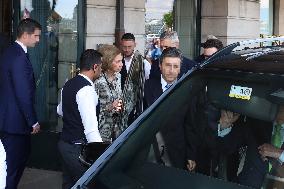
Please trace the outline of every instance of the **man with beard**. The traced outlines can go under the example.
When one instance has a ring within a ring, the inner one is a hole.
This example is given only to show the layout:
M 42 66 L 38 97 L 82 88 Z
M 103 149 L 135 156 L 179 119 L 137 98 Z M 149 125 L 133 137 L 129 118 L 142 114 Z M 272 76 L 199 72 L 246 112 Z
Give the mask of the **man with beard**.
M 62 158 L 63 168 L 63 183 L 62 188 L 67 189 L 71 188 L 87 169 L 87 168 L 80 163 L 78 158 L 81 151 L 81 144 L 96 142 L 103 142 L 98 129 L 98 124 L 96 111 L 96 107 L 98 103 L 98 96 L 95 90 L 93 81 L 99 77 L 101 72 L 102 54 L 92 49 L 86 49 L 80 57 L 80 73 L 76 76 L 66 82 L 61 92 L 61 101 L 57 108 L 57 113 L 63 117 L 63 127 L 60 139 L 58 143 L 58 148 Z
M 144 84 L 145 80 L 149 78 L 150 71 L 151 67 L 150 63 L 138 52 L 140 51 L 134 51 L 136 46 L 135 38 L 132 33 L 125 33 L 121 39 L 121 49 L 123 56 L 123 66 L 121 72 L 121 79 L 122 85 L 121 83 L 123 94 L 123 103 L 128 106 L 132 106 L 134 108 L 128 108 L 132 111 L 128 112 L 121 112 L 124 114 L 128 114 L 128 116 L 120 116 L 128 118 L 128 120 L 122 120 L 123 122 L 127 122 L 129 126 L 143 111 L 143 98 Z

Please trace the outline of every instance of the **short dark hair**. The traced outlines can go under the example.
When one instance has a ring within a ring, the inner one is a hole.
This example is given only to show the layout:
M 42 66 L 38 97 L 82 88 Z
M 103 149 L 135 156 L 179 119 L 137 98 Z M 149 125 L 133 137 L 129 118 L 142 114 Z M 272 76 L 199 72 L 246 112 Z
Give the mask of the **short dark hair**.
M 102 58 L 102 54 L 97 51 L 93 49 L 88 49 L 86 50 L 85 50 L 82 54 L 80 58 L 80 70 L 83 71 L 88 71 L 93 68 L 94 65 L 96 64 L 100 64 L 102 63 L 101 58 Z
M 23 32 L 27 32 L 29 34 L 33 34 L 37 28 L 38 29 L 41 30 L 42 27 L 41 26 L 38 22 L 30 18 L 26 18 L 26 19 L 21 20 L 17 28 L 17 37 L 19 38 L 25 33 Z
M 223 49 L 223 44 L 220 40 L 216 39 L 209 39 L 207 40 L 206 41 L 206 42 L 202 44 L 202 47 L 205 48 L 212 48 L 214 47 L 218 49 L 219 51 L 222 47 Z
M 131 40 L 135 41 L 135 36 L 131 33 L 126 33 L 122 36 L 121 40 Z
M 182 63 L 183 58 L 182 54 L 180 50 L 174 47 L 169 47 L 163 50 L 161 55 L 160 58 L 160 64 L 162 64 L 163 60 L 168 57 L 179 58 L 181 61 Z
M 176 31 L 163 31 L 165 32 L 161 33 L 160 38 L 160 40 L 167 39 L 169 39 L 175 42 L 179 42 L 179 40 L 178 35 Z

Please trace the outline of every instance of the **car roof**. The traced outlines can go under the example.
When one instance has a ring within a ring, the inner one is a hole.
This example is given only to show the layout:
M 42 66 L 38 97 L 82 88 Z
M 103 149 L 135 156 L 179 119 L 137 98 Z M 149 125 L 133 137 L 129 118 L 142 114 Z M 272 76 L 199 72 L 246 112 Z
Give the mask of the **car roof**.
M 283 74 L 284 68 L 284 47 L 282 46 L 278 46 L 276 47 L 272 47 L 258 48 L 234 52 L 231 54 L 213 61 L 214 62 L 207 66 L 210 68 L 231 69 L 245 71 L 249 72 L 268 73 Z
M 209 59 L 201 65 L 201 67 L 210 68 L 228 69 L 235 70 L 250 72 L 259 73 L 265 73 L 284 74 L 284 47 L 283 43 L 279 43 L 280 39 L 284 41 L 283 37 L 279 38 L 259 39 L 235 43 L 223 48 L 215 54 Z M 264 43 L 268 41 L 274 45 L 263 46 L 263 42 Z M 253 43 L 257 44 L 251 48 L 247 46 L 253 44 Z M 273 42 L 278 40 L 278 43 Z

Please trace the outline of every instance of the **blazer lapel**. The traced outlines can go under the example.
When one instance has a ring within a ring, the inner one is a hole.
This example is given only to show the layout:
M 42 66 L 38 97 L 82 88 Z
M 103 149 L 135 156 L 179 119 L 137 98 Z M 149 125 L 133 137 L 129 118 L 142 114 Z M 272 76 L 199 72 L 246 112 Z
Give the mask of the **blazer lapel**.
M 155 100 L 159 98 L 162 94 L 163 93 L 162 86 L 160 82 L 158 82 L 158 79 L 153 86 L 153 95 L 155 99 Z

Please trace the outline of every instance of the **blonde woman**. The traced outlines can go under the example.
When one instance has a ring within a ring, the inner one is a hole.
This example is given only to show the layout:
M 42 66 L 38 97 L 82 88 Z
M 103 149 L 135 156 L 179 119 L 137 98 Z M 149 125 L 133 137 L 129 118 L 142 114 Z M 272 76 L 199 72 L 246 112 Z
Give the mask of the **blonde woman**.
M 123 126 L 119 120 L 123 109 L 122 95 L 121 84 L 121 76 L 119 72 L 121 71 L 123 65 L 122 62 L 122 58 L 123 58 L 119 49 L 113 45 L 103 45 L 97 50 L 103 55 L 102 62 L 102 73 L 99 79 L 95 81 L 95 88 L 99 97 L 100 108 L 99 119 L 99 130 L 102 138 L 104 142 L 111 142 L 123 131 Z

